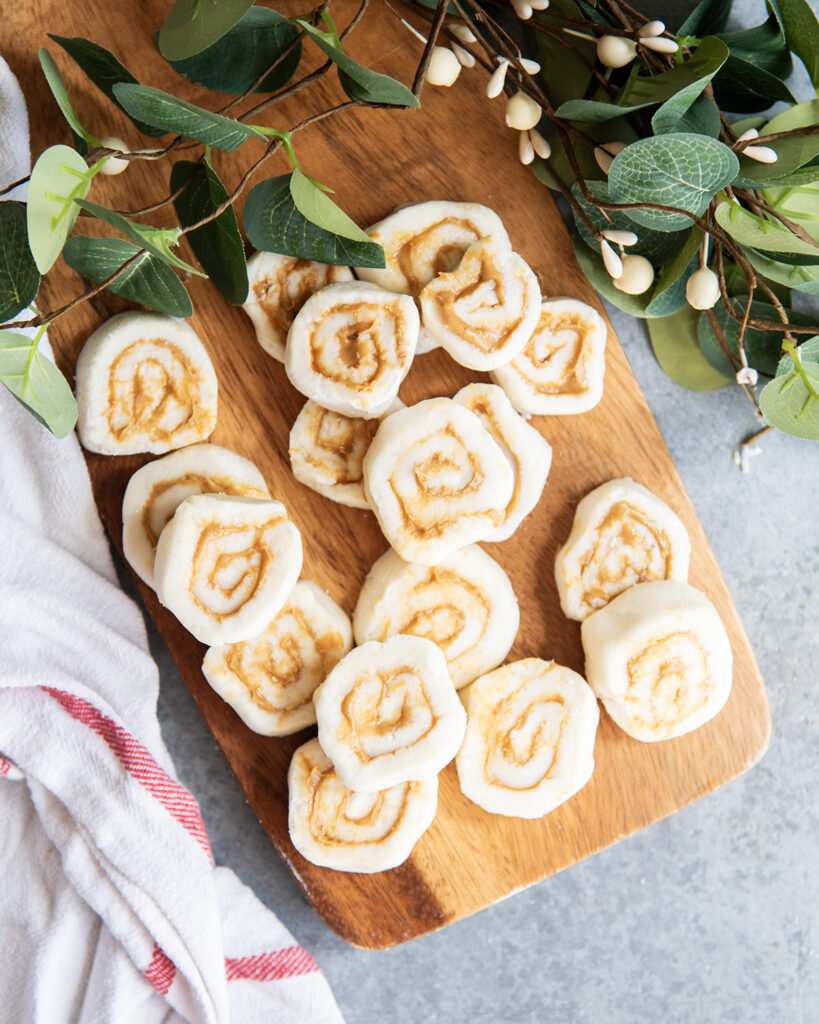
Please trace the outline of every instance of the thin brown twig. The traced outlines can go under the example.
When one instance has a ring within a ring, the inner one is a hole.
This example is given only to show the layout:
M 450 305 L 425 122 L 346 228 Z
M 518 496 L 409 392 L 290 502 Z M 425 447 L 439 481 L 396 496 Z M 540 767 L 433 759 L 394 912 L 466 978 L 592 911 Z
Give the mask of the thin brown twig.
M 438 0 L 436 11 L 425 45 L 421 60 L 418 66 L 412 86 L 412 93 L 420 100 L 425 78 L 432 56 L 433 49 L 437 45 L 437 41 L 446 17 L 449 0 Z

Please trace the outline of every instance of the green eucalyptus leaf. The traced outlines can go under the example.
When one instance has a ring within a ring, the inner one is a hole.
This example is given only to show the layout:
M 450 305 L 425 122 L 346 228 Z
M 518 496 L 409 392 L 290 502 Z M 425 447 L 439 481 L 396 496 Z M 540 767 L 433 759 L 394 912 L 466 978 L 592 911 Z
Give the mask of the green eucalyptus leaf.
M 789 47 L 802 61 L 814 86 L 819 90 L 819 20 L 817 20 L 816 12 L 806 0 L 776 0 L 780 13 Z
M 298 37 L 298 29 L 286 18 L 274 11 L 263 7 L 251 7 L 233 27 L 217 41 L 196 55 L 177 61 L 169 61 L 175 70 L 189 80 L 211 89 L 231 94 L 244 94 L 264 71 L 292 46 L 291 50 L 261 82 L 254 92 L 261 93 L 273 92 L 283 87 L 290 81 L 300 62 L 302 50 Z
M 290 174 L 263 181 L 248 194 L 244 209 L 244 228 L 248 239 L 256 249 L 339 265 L 381 268 L 385 265 L 383 248 L 372 241 L 357 241 L 334 234 L 312 223 L 297 209 L 291 191 Z
M 716 207 L 715 218 L 718 224 L 739 244 L 768 253 L 778 253 L 777 258 L 785 262 L 792 258 L 811 260 L 819 259 L 819 245 L 814 246 L 794 234 L 778 221 L 766 220 L 751 213 L 734 202 L 722 202 Z
M 98 146 L 100 141 L 83 127 L 74 108 L 58 66 L 47 49 L 43 46 L 39 51 L 39 61 L 45 77 L 54 98 L 61 112 L 72 130 L 78 150 L 83 156 L 88 152 L 89 146 Z
M 647 326 L 653 351 L 661 368 L 671 380 L 689 390 L 698 391 L 709 391 L 724 387 L 730 380 L 711 365 L 705 358 L 700 348 L 697 336 L 698 312 L 686 304 L 677 312 L 667 317 L 648 319 Z
M 618 308 L 634 316 L 646 319 L 649 315 L 646 308 L 650 300 L 650 292 L 640 295 L 630 295 L 616 289 L 599 255 L 599 249 L 593 251 L 581 239 L 574 237 L 573 242 L 575 254 L 582 271 L 586 277 L 605 298 Z
M 120 83 L 129 83 L 136 84 L 137 80 L 111 52 L 95 43 L 81 37 L 65 37 L 49 34 L 50 38 L 59 44 L 105 96 L 126 113 L 113 91 L 113 86 Z M 165 129 L 157 129 L 137 119 L 131 118 L 138 131 L 153 138 L 164 133 Z
M 63 438 L 71 432 L 77 420 L 77 406 L 72 392 L 66 380 L 52 361 L 39 352 L 37 341 L 20 334 L 4 330 L 0 335 L 0 380 L 17 399 L 45 426 L 58 438 Z
M 735 154 L 724 144 L 709 137 L 687 133 L 671 133 L 661 136 L 642 139 L 630 145 L 614 158 L 609 173 L 609 184 L 612 196 L 619 203 L 653 203 L 678 208 L 700 216 L 708 206 L 716 192 L 735 179 L 739 164 Z M 637 222 L 657 229 L 677 230 L 691 226 L 691 220 L 683 214 L 649 210 L 633 210 L 628 213 Z
M 253 4 L 253 0 L 176 0 L 160 31 L 158 41 L 160 52 L 169 62 L 190 57 L 202 51 L 223 37 L 242 17 Z
M 819 266 L 796 266 L 783 263 L 764 256 L 752 249 L 743 248 L 743 252 L 755 271 L 770 283 L 779 284 L 791 289 L 799 291 L 812 295 L 819 295 Z
M 819 362 L 819 335 L 806 339 L 796 346 L 798 358 L 802 361 Z M 776 374 L 778 376 L 786 375 L 793 371 L 795 364 L 791 355 L 786 351 L 783 355 L 777 367 Z
M 789 373 L 779 375 L 762 389 L 759 399 L 760 409 L 770 424 L 789 435 L 809 440 L 819 440 L 819 362 L 800 359 L 798 366 L 794 366 Z
M 105 223 L 119 231 L 140 247 L 145 249 L 160 260 L 170 265 L 202 277 L 206 276 L 170 252 L 170 247 L 178 244 L 181 234 L 181 228 L 157 228 L 132 222 L 120 214 L 98 204 L 82 200 L 77 200 L 79 206 Z
M 696 227 L 690 230 L 680 251 L 670 260 L 664 264 L 656 280 L 647 309 L 648 314 L 659 315 L 658 311 L 666 304 L 679 302 L 678 309 L 685 303 L 685 288 L 689 274 L 696 269 L 697 253 L 702 241 L 703 231 Z
M 780 357 L 784 331 L 762 331 L 747 329 L 743 341 L 748 364 L 763 374 L 774 376 Z M 706 310 L 700 314 L 698 322 L 698 337 L 701 349 L 709 363 L 726 376 L 734 376 L 731 361 L 723 350 L 718 338 L 712 327 Z M 738 343 L 740 324 L 729 315 L 722 301 L 714 307 L 713 312 L 731 354 L 737 358 L 739 354 Z M 778 321 L 779 316 L 775 307 L 768 303 L 754 300 L 751 304 L 750 318 Z M 786 313 L 791 323 L 808 326 L 814 321 L 807 315 L 787 308 Z M 732 307 L 742 317 L 747 303 L 747 295 L 732 296 Z
M 598 208 L 586 202 L 578 184 L 572 186 L 573 195 L 597 230 L 601 230 L 612 227 L 635 232 L 639 239 L 635 245 L 628 247 L 628 252 L 646 257 L 655 265 L 663 263 L 676 255 L 684 244 L 687 236 L 686 231 L 657 231 L 637 223 L 624 211 L 611 211 L 607 216 Z M 588 190 L 597 199 L 603 202 L 613 202 L 607 181 L 587 181 Z M 599 250 L 599 243 L 580 217 L 575 214 L 575 223 L 581 237 L 591 249 Z
M 338 66 L 339 79 L 346 94 L 353 100 L 405 107 L 419 107 L 419 102 L 410 89 L 393 78 L 370 70 L 349 57 L 338 44 L 332 33 L 324 32 L 302 19 L 295 19 L 295 23 L 301 27 L 324 53 Z
M 138 304 L 171 316 L 186 318 L 193 314 L 193 306 L 185 287 L 164 261 L 129 242 L 119 239 L 74 236 L 67 242 L 63 253 L 66 263 L 80 274 L 94 281 L 101 282 L 111 276 L 127 261 L 141 252 L 139 258 L 112 283 L 107 286 L 108 290 Z
M 131 83 L 120 83 L 113 87 L 115 95 L 128 114 L 167 132 L 173 132 L 228 152 L 234 151 L 250 138 L 264 138 L 256 130 L 237 121 L 196 106 L 158 89 Z
M 793 104 L 797 101 L 786 85 L 780 78 L 754 63 L 754 60 L 745 60 L 731 54 L 716 77 L 713 84 L 715 99 L 722 110 L 738 113 L 753 113 L 767 109 L 773 102 L 782 101 Z
M 0 323 L 10 320 L 33 301 L 39 289 L 40 276 L 30 250 L 28 241 L 25 204 L 14 201 L 0 202 Z
M 703 37 L 708 34 L 723 30 L 728 20 L 733 0 L 702 0 L 688 16 L 676 32 L 677 36 L 688 36 Z
M 88 191 L 96 168 L 88 168 L 82 157 L 72 147 L 57 145 L 44 151 L 35 164 L 30 177 L 26 208 L 29 245 L 39 273 L 44 274 L 50 270 L 59 255 L 79 213 L 75 200 L 84 198 Z
M 763 164 L 745 157 L 740 158 L 740 174 L 745 178 L 754 179 L 750 187 L 759 187 L 758 183 L 766 183 L 781 178 L 819 158 L 819 135 L 805 135 L 775 140 L 765 144 L 777 152 L 777 161 L 772 164 Z M 772 134 L 819 124 L 819 99 L 797 104 L 770 120 L 760 131 L 760 135 Z M 814 173 L 819 179 L 819 165 Z
M 721 129 L 720 111 L 711 97 L 701 94 L 681 116 L 660 116 L 664 107 L 652 120 L 652 124 L 655 134 L 663 134 L 667 131 L 674 131 L 706 135 L 717 139 Z
M 212 281 L 229 302 L 239 306 L 246 301 L 249 288 L 244 248 L 234 209 L 231 205 L 212 221 L 190 232 L 187 238 L 198 260 Z M 185 186 L 173 202 L 182 227 L 188 227 L 214 212 L 228 197 L 227 191 L 208 161 L 197 164 L 179 160 L 172 168 L 170 185 L 172 193 Z
M 369 236 L 344 213 L 315 182 L 297 168 L 290 175 L 290 190 L 296 209 L 310 222 L 330 233 L 359 242 L 371 243 Z

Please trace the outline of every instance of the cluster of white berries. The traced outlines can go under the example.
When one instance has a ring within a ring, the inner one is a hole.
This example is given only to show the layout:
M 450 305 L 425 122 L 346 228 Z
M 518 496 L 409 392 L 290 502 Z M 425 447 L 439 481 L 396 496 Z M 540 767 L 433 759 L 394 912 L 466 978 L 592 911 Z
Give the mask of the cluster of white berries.
M 526 20 L 530 19 L 535 11 L 539 11 L 546 10 L 549 6 L 549 0 L 511 0 L 512 6 L 518 18 L 522 20 Z
M 622 292 L 633 295 L 641 294 L 648 290 L 654 279 L 655 273 L 651 262 L 643 256 L 625 253 L 623 248 L 637 243 L 639 237 L 632 231 L 617 229 L 606 229 L 600 232 L 600 245 L 602 259 L 615 287 Z M 611 242 L 619 248 L 618 254 Z
M 635 59 L 639 45 L 645 49 L 664 54 L 675 54 L 679 48 L 676 40 L 664 38 L 665 24 L 657 19 L 640 26 L 634 39 L 623 35 L 606 34 L 597 37 L 565 27 L 562 32 L 595 42 L 597 59 L 605 66 L 614 69 L 625 67 Z
M 754 146 L 745 146 L 741 151 L 741 154 L 749 158 L 759 162 L 771 164 L 777 161 L 778 155 L 773 148 L 765 146 Z M 737 141 L 742 142 L 759 138 L 759 132 L 755 129 L 749 129 L 740 135 Z

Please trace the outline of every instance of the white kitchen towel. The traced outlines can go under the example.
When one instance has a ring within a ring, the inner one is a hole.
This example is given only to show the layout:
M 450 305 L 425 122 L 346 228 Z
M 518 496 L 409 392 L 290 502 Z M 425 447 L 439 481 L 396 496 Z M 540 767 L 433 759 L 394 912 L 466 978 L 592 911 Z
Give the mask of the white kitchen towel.
M 93 501 L 85 464 L 75 436 L 58 442 L 0 386 L 0 834 L 0 1024 L 262 1024 L 338 1024 L 343 1018 L 315 961 L 230 870 L 215 867 L 195 797 L 178 782 L 156 720 L 158 680 L 139 610 L 119 589 L 106 540 Z M 0 57 L 0 188 L 28 173 L 28 122 L 19 85 Z

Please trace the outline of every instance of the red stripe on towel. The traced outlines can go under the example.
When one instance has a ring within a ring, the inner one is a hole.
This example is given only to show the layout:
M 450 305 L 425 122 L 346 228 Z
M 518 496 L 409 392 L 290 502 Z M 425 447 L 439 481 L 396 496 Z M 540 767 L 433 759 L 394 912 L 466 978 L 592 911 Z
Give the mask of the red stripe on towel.
M 84 724 L 101 737 L 131 775 L 153 796 L 159 801 L 171 815 L 198 843 L 213 861 L 212 853 L 196 799 L 185 787 L 171 778 L 158 764 L 147 749 L 123 728 L 84 699 L 60 690 L 48 687 L 41 688 L 51 696 L 74 718 Z
M 163 996 L 167 994 L 173 982 L 176 972 L 176 966 L 159 946 L 155 944 L 151 962 L 143 974 L 156 991 Z
M 319 971 L 318 965 L 309 953 L 299 945 L 260 955 L 225 959 L 227 981 L 245 979 L 259 981 L 273 981 Z

